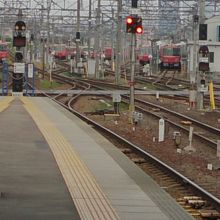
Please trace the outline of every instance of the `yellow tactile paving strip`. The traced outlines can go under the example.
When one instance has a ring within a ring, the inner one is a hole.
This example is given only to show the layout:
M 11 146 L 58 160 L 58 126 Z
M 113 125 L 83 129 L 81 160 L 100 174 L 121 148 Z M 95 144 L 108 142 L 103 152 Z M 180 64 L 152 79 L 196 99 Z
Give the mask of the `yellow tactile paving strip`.
M 2 98 L 0 101 L 0 112 L 1 112 L 7 108 L 10 104 L 10 102 L 14 100 L 14 97 L 10 96 L 9 96 Z
M 46 116 L 31 100 L 26 97 L 19 98 L 22 100 L 26 109 L 32 117 L 35 122 L 47 141 L 53 153 L 57 163 L 65 181 L 73 200 L 76 207 L 82 220 L 113 220 L 120 218 L 110 204 L 107 198 L 104 194 L 91 173 L 75 151 L 73 149 L 69 142 L 66 140 L 62 134 Z

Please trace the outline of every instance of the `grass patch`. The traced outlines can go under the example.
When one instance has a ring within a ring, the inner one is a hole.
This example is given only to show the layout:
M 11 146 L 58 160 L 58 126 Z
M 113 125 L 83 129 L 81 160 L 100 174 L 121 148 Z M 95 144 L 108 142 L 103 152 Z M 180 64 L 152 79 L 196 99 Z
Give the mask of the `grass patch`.
M 72 77 L 74 75 L 72 73 L 68 72 L 64 72 L 63 75 L 68 77 Z
M 94 105 L 91 105 L 91 111 L 95 111 L 108 110 L 113 110 L 114 108 L 114 104 L 111 100 L 110 102 L 106 101 L 103 100 L 102 102 L 100 98 L 100 101 Z M 119 110 L 120 112 L 127 111 L 129 107 L 128 104 L 124 103 L 119 103 Z
M 113 109 L 113 107 L 112 103 L 107 102 L 103 100 L 102 102 L 100 98 L 100 101 L 94 106 L 92 107 L 94 107 L 93 111 L 100 110 L 109 110 Z
M 129 105 L 125 103 L 120 103 L 119 106 L 119 110 L 120 112 L 127 111 L 129 109 Z
M 40 82 L 40 88 L 43 89 L 53 89 L 58 88 L 61 84 L 57 82 L 53 81 L 54 82 L 50 82 L 49 80 L 44 80 Z
M 81 79 L 83 75 L 81 74 L 73 73 L 69 72 L 65 72 L 62 74 L 68 77 L 72 77 Z

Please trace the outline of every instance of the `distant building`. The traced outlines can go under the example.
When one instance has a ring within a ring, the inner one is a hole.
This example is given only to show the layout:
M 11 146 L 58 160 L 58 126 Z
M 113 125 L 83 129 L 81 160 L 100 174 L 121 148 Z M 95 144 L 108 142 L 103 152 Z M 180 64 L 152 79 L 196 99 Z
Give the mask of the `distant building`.
M 197 41 L 198 44 L 197 49 L 197 53 L 198 51 L 200 46 L 203 45 L 209 46 L 208 47 L 210 54 L 209 58 L 210 64 L 209 63 L 210 71 L 212 74 L 213 72 L 213 77 L 216 78 L 220 78 L 220 61 L 219 63 L 220 57 L 220 16 L 213 16 L 205 21 L 205 24 L 207 24 L 207 40 L 201 40 Z M 188 41 L 188 73 L 191 73 L 193 70 L 193 41 Z

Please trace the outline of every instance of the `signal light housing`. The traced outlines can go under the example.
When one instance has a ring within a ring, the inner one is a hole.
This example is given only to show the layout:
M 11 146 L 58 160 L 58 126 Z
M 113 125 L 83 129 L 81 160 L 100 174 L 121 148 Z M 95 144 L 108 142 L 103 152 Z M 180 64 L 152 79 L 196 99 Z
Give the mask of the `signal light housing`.
M 133 18 L 129 16 L 129 18 L 128 16 L 126 20 L 127 24 L 132 24 L 133 22 Z
M 135 33 L 138 34 L 142 34 L 143 32 L 142 22 L 142 18 L 140 17 L 136 17 L 136 20 L 135 25 L 136 23 L 135 28 Z
M 130 16 L 129 15 L 126 19 L 126 32 L 129 33 L 133 33 L 133 29 L 134 17 Z
M 14 27 L 13 40 L 13 46 L 16 47 L 15 57 L 14 68 L 12 84 L 12 92 L 23 92 L 23 83 L 25 71 L 25 66 L 23 50 L 22 48 L 26 46 L 26 25 L 24 21 L 19 20 L 15 23 Z
M 198 68 L 199 66 L 199 71 L 208 72 L 209 70 L 209 50 L 207 46 L 203 45 L 204 46 L 200 46 L 199 51 L 199 63 Z
M 15 24 L 15 31 L 25 31 L 26 29 L 26 25 L 24 21 L 17 21 Z
M 17 62 L 21 62 L 23 59 L 23 53 L 21 51 L 17 51 L 15 54 L 15 61 Z
M 23 74 L 21 73 L 13 73 L 13 81 L 12 88 L 13 92 L 23 92 L 23 76 L 22 78 Z
M 142 18 L 135 15 L 131 15 L 127 17 L 126 18 L 126 32 L 129 33 L 142 34 L 143 32 L 142 22 Z
M 137 34 L 142 34 L 143 33 L 143 29 L 142 26 L 137 26 L 135 31 L 136 31 Z
M 26 45 L 26 37 L 20 36 L 14 36 L 13 39 L 13 46 L 16 47 L 25 47 Z
M 207 40 L 207 24 L 199 24 L 199 40 Z

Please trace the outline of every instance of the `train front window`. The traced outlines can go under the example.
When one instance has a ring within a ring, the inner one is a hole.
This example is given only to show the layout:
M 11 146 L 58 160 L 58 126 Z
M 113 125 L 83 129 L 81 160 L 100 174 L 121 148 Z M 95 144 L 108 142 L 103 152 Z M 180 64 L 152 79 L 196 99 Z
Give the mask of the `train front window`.
M 173 56 L 180 56 L 180 48 L 173 48 Z
M 172 56 L 173 50 L 172 48 L 165 48 L 164 51 L 164 55 L 167 56 Z
M 180 48 L 165 48 L 164 51 L 164 55 L 167 56 L 180 56 Z
M 6 51 L 7 50 L 7 46 L 5 45 L 0 45 L 0 51 Z

